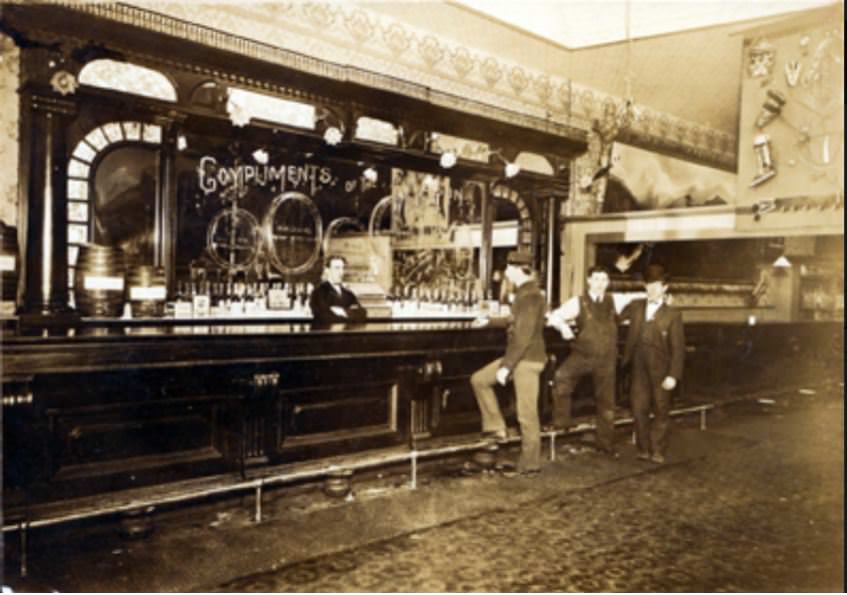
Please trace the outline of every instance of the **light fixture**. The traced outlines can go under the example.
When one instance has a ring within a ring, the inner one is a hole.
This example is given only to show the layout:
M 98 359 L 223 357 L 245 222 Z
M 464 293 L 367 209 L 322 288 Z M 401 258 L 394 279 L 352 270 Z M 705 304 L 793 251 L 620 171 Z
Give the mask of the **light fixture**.
M 625 33 L 626 49 L 623 81 L 624 85 L 624 102 L 609 101 L 604 107 L 602 118 L 596 119 L 592 122 L 592 129 L 600 139 L 604 148 L 610 147 L 618 137 L 620 133 L 630 127 L 636 115 L 636 110 L 632 87 L 632 67 L 633 39 L 631 33 L 631 0 L 625 0 Z
M 242 127 L 246 126 L 251 119 L 251 115 L 246 104 L 242 103 L 243 96 L 233 92 L 233 89 L 229 89 L 226 109 L 233 126 Z
M 267 165 L 269 158 L 269 154 L 265 149 L 262 148 L 255 150 L 252 154 L 253 159 L 260 165 Z
M 186 149 L 188 145 L 186 136 L 180 133 L 177 137 L 177 150 L 182 151 Z
M 504 157 L 502 153 L 502 149 L 497 149 L 490 152 L 490 156 L 497 157 L 504 165 L 504 176 L 507 178 L 512 178 L 519 174 L 521 170 L 520 165 L 515 162 L 511 162 Z
M 457 157 L 455 151 L 449 150 L 441 154 L 439 161 L 441 168 L 449 169 L 456 165 L 457 161 Z
M 504 169 L 504 173 L 506 178 L 512 178 L 519 174 L 521 170 L 520 166 L 514 162 L 507 162 Z
M 333 146 L 337 146 L 341 141 L 343 137 L 343 133 L 339 127 L 335 126 L 329 126 L 324 132 L 323 136 L 324 140 L 328 145 Z
M 322 136 L 326 144 L 330 146 L 336 146 L 341 143 L 344 137 L 345 126 L 342 120 L 333 112 L 326 108 L 320 108 L 315 119 L 315 126 L 318 131 L 322 131 Z

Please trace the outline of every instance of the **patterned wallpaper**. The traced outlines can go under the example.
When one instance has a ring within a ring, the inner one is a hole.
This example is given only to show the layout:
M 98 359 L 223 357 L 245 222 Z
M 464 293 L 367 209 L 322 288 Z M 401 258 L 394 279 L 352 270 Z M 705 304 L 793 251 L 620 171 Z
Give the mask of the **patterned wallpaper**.
M 467 99 L 508 112 L 517 124 L 523 115 L 553 128 L 558 125 L 590 130 L 593 121 L 621 108 L 624 100 L 544 70 L 542 63 L 519 63 L 459 42 L 422 27 L 415 27 L 368 9 L 365 3 L 279 1 L 272 3 L 197 3 L 132 0 L 131 4 L 146 11 L 135 15 L 131 9 L 110 7 L 84 8 L 97 14 L 232 50 L 287 63 L 295 68 L 381 87 L 390 79 L 393 91 L 425 98 L 458 110 L 469 109 Z M 659 144 L 666 150 L 731 169 L 735 167 L 737 144 L 735 135 L 661 112 L 645 105 L 636 105 L 624 141 L 639 145 Z M 190 22 L 267 45 L 258 47 L 190 29 Z M 283 57 L 270 51 L 273 47 L 300 53 L 302 57 Z M 324 61 L 332 67 L 310 63 L 310 56 Z M 147 10 L 164 16 L 149 18 Z
M 17 190 L 18 168 L 18 118 L 19 106 L 17 93 L 19 61 L 19 51 L 10 38 L 0 32 L 0 107 L 0 178 L 0 219 L 8 225 L 16 226 L 18 221 L 18 199 Z

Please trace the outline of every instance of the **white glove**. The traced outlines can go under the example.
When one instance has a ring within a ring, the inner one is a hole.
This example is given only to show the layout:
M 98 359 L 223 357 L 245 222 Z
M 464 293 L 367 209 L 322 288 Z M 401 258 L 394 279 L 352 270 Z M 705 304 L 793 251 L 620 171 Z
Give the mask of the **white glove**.
M 662 382 L 662 388 L 667 391 L 671 391 L 675 388 L 677 384 L 677 380 L 673 377 L 667 375 Z
M 338 306 L 331 306 L 331 310 L 336 316 L 347 318 L 347 312 L 342 307 Z
M 496 379 L 499 384 L 505 386 L 507 383 L 510 371 L 508 368 L 502 367 L 497 370 L 496 375 Z

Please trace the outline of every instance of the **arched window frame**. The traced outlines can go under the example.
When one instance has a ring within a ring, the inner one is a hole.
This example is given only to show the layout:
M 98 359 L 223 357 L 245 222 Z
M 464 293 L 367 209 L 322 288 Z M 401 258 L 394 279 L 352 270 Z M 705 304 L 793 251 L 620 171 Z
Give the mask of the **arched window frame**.
M 146 148 L 161 148 L 163 131 L 161 125 L 135 120 L 107 122 L 92 129 L 77 143 L 69 158 L 67 171 L 68 271 L 68 287 L 73 287 L 76 262 L 80 245 L 93 240 L 93 215 L 94 205 L 92 200 L 96 170 L 100 162 L 112 151 L 125 146 L 137 144 Z

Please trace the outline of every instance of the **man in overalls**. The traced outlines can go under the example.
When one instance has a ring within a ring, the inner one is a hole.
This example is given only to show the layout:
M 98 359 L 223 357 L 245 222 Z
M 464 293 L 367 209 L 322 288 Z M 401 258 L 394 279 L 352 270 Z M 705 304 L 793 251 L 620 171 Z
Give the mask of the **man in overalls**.
M 554 379 L 553 400 L 553 430 L 563 430 L 572 425 L 571 414 L 572 393 L 581 377 L 590 374 L 593 380 L 596 411 L 596 447 L 613 458 L 619 457 L 614 442 L 615 401 L 618 313 L 623 304 L 624 297 L 605 293 L 609 283 L 609 273 L 603 266 L 592 266 L 588 271 L 587 279 L 588 291 L 584 296 L 574 296 L 548 316 L 548 324 L 559 330 L 565 339 L 573 339 L 570 353 L 564 362 L 556 371 Z M 575 335 L 569 324 L 575 321 L 580 334 Z

